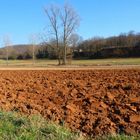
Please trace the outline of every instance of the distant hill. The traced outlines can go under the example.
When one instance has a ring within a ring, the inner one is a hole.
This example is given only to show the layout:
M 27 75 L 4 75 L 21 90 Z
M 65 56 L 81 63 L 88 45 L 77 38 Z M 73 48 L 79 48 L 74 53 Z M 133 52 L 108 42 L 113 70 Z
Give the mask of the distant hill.
M 8 47 L 8 52 L 9 58 L 15 58 L 19 56 L 19 55 L 22 56 L 26 54 L 26 55 L 29 54 L 29 56 L 32 52 L 32 45 L 30 44 L 21 44 L 17 45 L 14 45 L 6 47 L 0 48 L 0 57 L 1 59 L 5 59 L 6 57 L 7 51 L 6 51 Z M 40 47 L 40 45 L 35 45 L 35 50 L 37 51 Z
M 23 45 L 15 45 L 11 46 L 13 50 L 20 54 L 27 52 L 26 51 L 30 50 L 30 49 L 32 46 L 28 44 L 29 45 L 25 44 L 21 44 Z

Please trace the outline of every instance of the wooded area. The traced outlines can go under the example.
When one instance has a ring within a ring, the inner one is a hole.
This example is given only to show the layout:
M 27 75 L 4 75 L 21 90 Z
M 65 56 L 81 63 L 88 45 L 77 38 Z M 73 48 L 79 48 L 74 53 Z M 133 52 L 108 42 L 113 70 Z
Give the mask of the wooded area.
M 87 40 L 82 41 L 81 37 L 74 33 L 71 37 L 71 41 L 67 47 L 67 55 L 66 55 L 68 59 L 89 59 L 108 58 L 115 58 L 122 57 L 120 58 L 129 57 L 140 57 L 140 34 L 135 34 L 131 32 L 127 34 L 120 34 L 122 35 L 106 38 L 94 38 Z M 0 49 L 0 58 L 3 59 L 7 59 L 7 55 L 9 60 L 10 59 L 32 59 L 33 55 L 34 54 L 35 59 L 58 59 L 58 56 L 57 47 L 55 44 L 55 40 L 51 40 L 48 42 L 44 42 L 37 45 L 34 45 L 34 53 L 33 52 L 33 46 L 32 44 L 26 45 L 17 45 L 5 47 Z M 62 48 L 61 44 L 59 43 L 60 48 Z
M 140 57 L 140 34 L 138 33 L 135 34 L 135 33 L 131 31 L 132 32 L 130 32 L 126 34 L 121 34 L 118 36 L 114 36 L 107 38 L 102 38 L 98 37 L 87 40 L 86 40 L 82 42 L 78 45 L 76 50 L 74 53 L 74 58 L 77 59 L 85 58 L 89 59 L 102 58 L 107 58 L 130 57 Z

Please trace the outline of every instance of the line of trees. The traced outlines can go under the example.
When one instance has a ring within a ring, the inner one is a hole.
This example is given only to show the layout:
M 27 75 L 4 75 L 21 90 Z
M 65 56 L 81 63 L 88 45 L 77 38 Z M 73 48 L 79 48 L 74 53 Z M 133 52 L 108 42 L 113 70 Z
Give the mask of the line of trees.
M 84 58 L 88 58 L 86 59 L 95 58 L 99 58 L 116 57 L 140 57 L 140 33 L 135 33 L 132 31 L 128 32 L 130 33 L 125 34 L 121 34 L 118 36 L 114 36 L 106 38 L 97 37 L 90 39 L 84 41 L 78 45 L 76 50 L 74 54 L 74 58 L 79 58 L 77 59 Z
M 90 59 L 99 58 L 120 57 L 140 57 L 140 34 L 138 33 L 129 32 L 128 34 L 120 34 L 122 35 L 106 38 L 100 38 L 98 37 L 83 41 L 81 37 L 77 34 L 72 34 L 69 38 L 69 40 L 67 48 L 67 57 L 69 52 L 70 53 L 74 59 Z M 63 43 L 61 44 L 60 42 L 58 43 L 60 51 L 60 57 L 58 54 L 58 48 L 56 44 L 56 40 L 51 39 L 47 42 L 44 42 L 40 44 L 36 45 L 35 40 L 36 39 L 32 38 L 29 45 L 21 45 L 9 46 L 0 49 L 0 58 L 5 59 L 7 60 L 7 64 L 8 64 L 8 59 L 33 59 L 33 63 L 34 63 L 34 59 L 58 59 L 60 61 L 59 59 L 63 59 Z M 9 39 L 5 39 L 5 41 L 4 41 L 6 45 L 9 44 Z

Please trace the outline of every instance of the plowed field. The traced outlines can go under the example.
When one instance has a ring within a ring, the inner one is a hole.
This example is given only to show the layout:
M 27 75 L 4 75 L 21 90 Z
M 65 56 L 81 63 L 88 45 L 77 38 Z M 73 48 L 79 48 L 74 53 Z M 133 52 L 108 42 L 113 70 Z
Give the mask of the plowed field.
M 40 114 L 47 119 L 55 121 L 61 124 L 65 124 L 73 130 L 77 130 L 81 131 L 86 134 L 93 135 L 113 133 L 122 133 L 122 132 L 127 134 L 140 133 L 140 69 L 132 69 L 126 70 L 121 70 L 67 70 L 54 70 L 46 71 L 41 70 L 35 71 L 30 70 L 28 71 L 22 70 L 0 71 L 0 108 L 7 111 L 12 110 L 21 112 L 27 114 Z

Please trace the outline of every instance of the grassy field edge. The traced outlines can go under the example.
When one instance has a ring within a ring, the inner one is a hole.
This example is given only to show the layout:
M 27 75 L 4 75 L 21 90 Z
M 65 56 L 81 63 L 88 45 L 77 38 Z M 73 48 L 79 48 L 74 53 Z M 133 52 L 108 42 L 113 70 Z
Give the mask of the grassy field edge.
M 39 115 L 33 115 L 28 117 L 24 115 L 22 115 L 16 112 L 8 112 L 0 111 L 0 140 L 92 140 L 93 138 L 91 138 L 83 136 L 82 133 L 78 132 L 75 133 L 70 131 L 69 129 L 63 126 L 58 125 L 52 122 L 49 122 Z M 132 136 L 127 136 L 123 134 L 121 135 L 115 135 L 103 136 L 94 138 L 95 140 L 138 140 L 140 139 L 140 135 Z
M 111 58 L 109 59 L 101 59 L 79 60 L 74 60 L 68 61 L 68 65 L 75 66 L 106 66 L 123 65 L 140 65 L 140 58 Z M 8 62 L 5 60 L 0 60 L 0 67 L 6 67 L 4 66 L 15 67 L 41 67 L 58 66 L 58 60 L 43 60 L 45 59 L 41 60 L 41 59 L 39 60 L 35 60 L 34 62 L 31 60 L 9 60 Z

